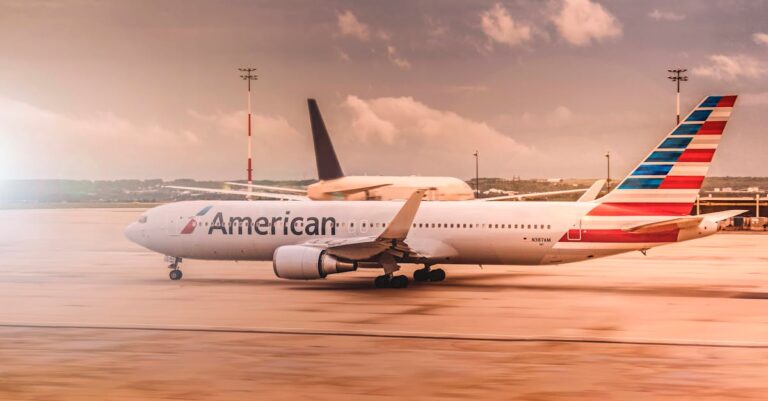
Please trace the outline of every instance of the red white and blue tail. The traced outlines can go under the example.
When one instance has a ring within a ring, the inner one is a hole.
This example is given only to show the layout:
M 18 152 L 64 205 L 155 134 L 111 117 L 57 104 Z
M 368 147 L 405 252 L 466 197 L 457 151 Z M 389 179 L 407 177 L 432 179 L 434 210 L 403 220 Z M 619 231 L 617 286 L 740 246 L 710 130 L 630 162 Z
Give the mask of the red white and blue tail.
M 737 96 L 708 96 L 671 132 L 660 143 L 613 191 L 597 201 L 598 205 L 589 212 L 589 216 L 683 216 L 689 214 L 701 187 L 728 120 L 732 112 Z

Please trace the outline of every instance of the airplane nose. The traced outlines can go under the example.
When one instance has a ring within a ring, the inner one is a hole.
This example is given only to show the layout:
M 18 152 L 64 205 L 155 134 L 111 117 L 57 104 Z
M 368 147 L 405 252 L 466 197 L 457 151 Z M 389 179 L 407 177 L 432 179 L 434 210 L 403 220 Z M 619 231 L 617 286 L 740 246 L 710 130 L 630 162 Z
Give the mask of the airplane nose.
M 124 234 L 126 238 L 135 243 L 141 245 L 140 241 L 141 239 L 140 230 L 138 226 L 137 228 L 137 223 L 132 223 L 128 225 L 124 231 Z

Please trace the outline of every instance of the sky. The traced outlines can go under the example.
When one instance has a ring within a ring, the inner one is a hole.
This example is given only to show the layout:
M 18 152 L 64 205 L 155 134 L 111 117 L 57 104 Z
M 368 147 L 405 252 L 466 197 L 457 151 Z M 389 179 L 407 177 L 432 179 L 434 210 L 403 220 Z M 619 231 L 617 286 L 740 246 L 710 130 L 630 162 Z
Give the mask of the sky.
M 675 124 L 675 86 L 667 77 L 669 68 L 686 68 L 690 80 L 682 85 L 681 106 L 684 114 L 707 94 L 741 95 L 709 175 L 768 176 L 764 153 L 768 147 L 768 2 L 757 0 L 721 0 L 641 1 L 622 0 L 400 1 L 68 1 L 0 0 L 0 179 L 245 179 L 247 87 L 236 68 L 255 67 L 258 75 L 253 90 L 254 179 L 309 179 L 317 177 L 305 99 L 317 98 L 345 173 L 364 175 L 442 175 L 468 179 L 474 176 L 474 150 L 479 150 L 481 177 L 592 178 L 605 175 L 605 152 L 610 151 L 614 175 L 625 175 Z

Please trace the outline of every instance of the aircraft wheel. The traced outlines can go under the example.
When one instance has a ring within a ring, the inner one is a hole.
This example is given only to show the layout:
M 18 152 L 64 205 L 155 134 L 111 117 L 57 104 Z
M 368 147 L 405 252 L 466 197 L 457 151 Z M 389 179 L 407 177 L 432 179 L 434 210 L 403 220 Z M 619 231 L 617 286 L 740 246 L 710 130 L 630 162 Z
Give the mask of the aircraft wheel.
M 408 277 L 403 275 L 393 277 L 390 281 L 390 284 L 392 288 L 404 288 L 408 287 L 409 281 Z
M 182 270 L 172 270 L 169 274 L 170 279 L 176 281 L 174 280 L 179 280 L 181 279 L 183 275 L 181 271 Z
M 442 281 L 445 279 L 446 275 L 445 271 L 442 269 L 434 269 L 429 272 L 429 280 L 433 282 L 437 282 Z
M 389 276 L 385 275 L 381 275 L 381 276 L 376 277 L 374 281 L 374 284 L 376 288 L 389 288 L 391 285 L 391 281 Z
M 415 281 L 420 282 L 429 281 L 430 279 L 430 270 L 427 268 L 424 268 L 416 270 L 413 273 L 413 277 Z

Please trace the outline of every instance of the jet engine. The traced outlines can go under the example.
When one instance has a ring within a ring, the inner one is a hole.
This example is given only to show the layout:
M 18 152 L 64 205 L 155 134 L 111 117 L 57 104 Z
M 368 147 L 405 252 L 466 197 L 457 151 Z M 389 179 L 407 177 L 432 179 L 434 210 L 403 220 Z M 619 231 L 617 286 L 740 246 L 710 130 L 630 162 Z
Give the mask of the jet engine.
M 273 257 L 273 269 L 277 277 L 286 279 L 303 280 L 308 280 L 324 278 L 329 274 L 333 274 L 357 270 L 357 266 L 356 262 L 347 262 L 341 261 L 332 255 L 328 255 L 324 249 L 307 246 L 295 245 L 288 245 L 276 248 Z

